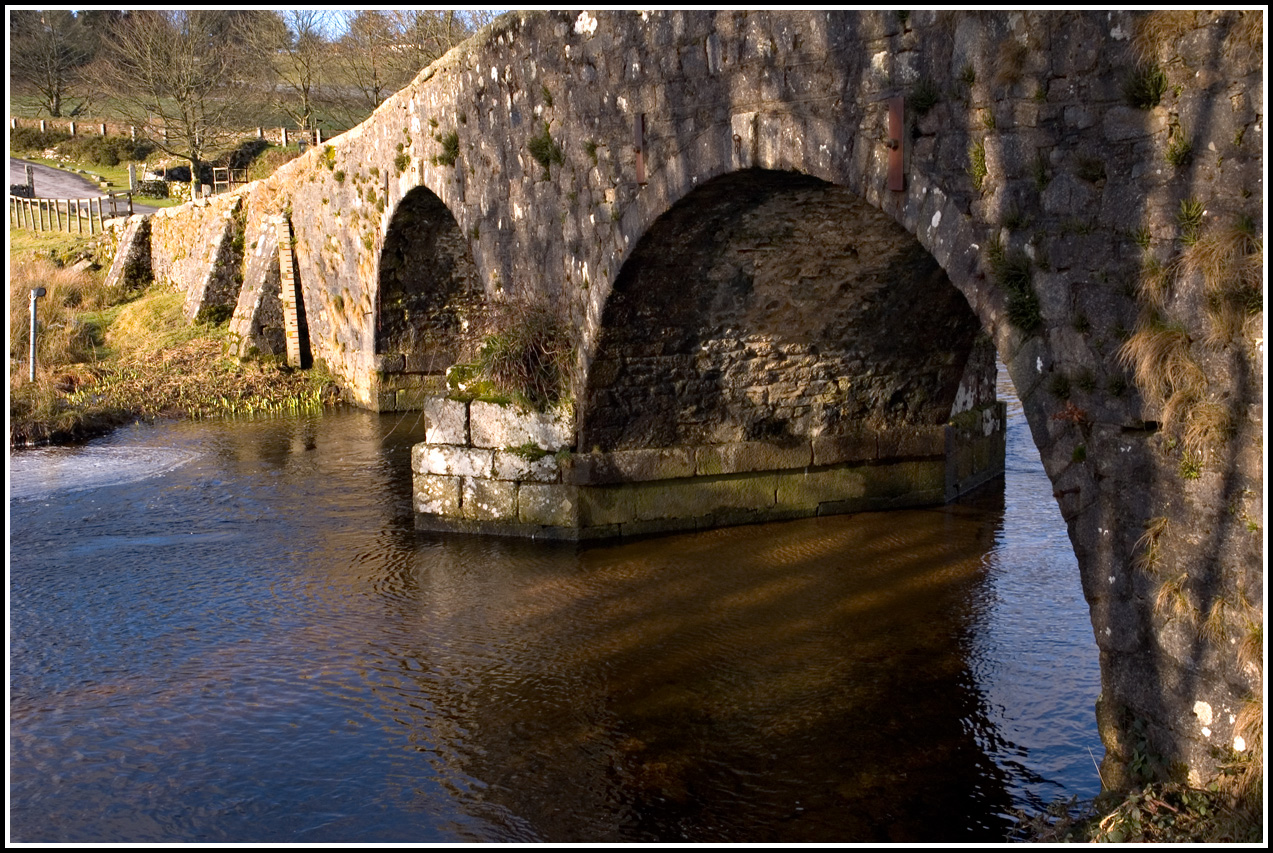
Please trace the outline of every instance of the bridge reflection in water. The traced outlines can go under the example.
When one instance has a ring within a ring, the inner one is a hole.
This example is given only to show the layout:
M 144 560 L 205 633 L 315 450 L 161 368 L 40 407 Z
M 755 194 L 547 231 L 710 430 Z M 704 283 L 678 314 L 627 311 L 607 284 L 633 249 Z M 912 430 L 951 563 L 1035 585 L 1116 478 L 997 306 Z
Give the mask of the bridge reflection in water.
M 1007 486 L 948 507 L 794 521 L 586 547 L 415 533 L 405 455 L 420 433 L 413 419 L 353 412 L 312 419 L 134 428 L 81 449 L 14 455 L 12 526 L 11 820 L 14 841 L 683 840 L 702 841 L 999 840 L 1006 810 L 1059 795 L 1095 793 L 1097 783 L 1088 750 L 1099 752 L 1091 711 L 1098 683 L 1095 651 L 1069 544 L 1017 411 L 1009 436 Z M 75 475 L 114 465 L 116 481 Z M 41 476 L 61 462 L 63 480 Z

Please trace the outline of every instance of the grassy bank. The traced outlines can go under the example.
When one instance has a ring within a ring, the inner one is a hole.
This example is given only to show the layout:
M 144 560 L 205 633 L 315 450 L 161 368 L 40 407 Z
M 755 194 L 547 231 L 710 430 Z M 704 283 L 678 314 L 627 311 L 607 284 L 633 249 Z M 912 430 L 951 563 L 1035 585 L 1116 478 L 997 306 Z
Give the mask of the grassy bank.
M 339 399 L 330 377 L 320 371 L 294 371 L 275 361 L 240 361 L 226 357 L 226 325 L 187 323 L 182 313 L 182 294 L 156 286 L 133 290 L 105 288 L 101 268 L 94 269 L 91 244 L 61 235 L 37 236 L 11 230 L 9 301 L 10 446 L 74 441 L 135 421 L 157 418 L 194 418 L 272 413 L 319 408 Z M 37 369 L 34 382 L 29 378 L 29 292 L 43 286 L 48 294 L 38 301 L 40 329 L 37 335 Z

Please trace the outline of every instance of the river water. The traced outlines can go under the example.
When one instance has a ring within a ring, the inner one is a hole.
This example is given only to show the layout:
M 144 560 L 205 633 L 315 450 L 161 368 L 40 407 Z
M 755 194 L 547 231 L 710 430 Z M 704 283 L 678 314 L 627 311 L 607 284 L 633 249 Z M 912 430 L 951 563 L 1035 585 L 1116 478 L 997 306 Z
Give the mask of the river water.
M 1005 482 L 951 507 L 760 525 L 602 545 L 579 546 L 417 533 L 410 508 L 409 448 L 423 437 L 417 417 L 350 411 L 287 419 L 136 426 L 76 448 L 22 450 L 10 454 L 10 812 L 12 840 L 29 842 L 642 841 L 997 841 L 1006 837 L 1009 810 L 1098 791 L 1097 656 L 1072 550 L 1016 401 L 1012 399 Z

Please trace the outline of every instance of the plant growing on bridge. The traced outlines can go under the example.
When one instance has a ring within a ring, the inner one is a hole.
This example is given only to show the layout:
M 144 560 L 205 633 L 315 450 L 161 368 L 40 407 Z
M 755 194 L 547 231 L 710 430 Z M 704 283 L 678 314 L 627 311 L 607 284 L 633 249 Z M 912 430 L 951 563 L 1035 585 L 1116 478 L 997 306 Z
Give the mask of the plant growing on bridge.
M 1193 154 L 1192 143 L 1183 132 L 1178 132 L 1172 138 L 1165 155 L 1168 164 L 1177 169 L 1187 166 L 1192 160 Z
M 1174 11 L 1154 11 L 1140 16 L 1136 19 L 1133 31 L 1132 46 L 1138 60 L 1142 63 L 1152 63 L 1157 61 L 1166 49 L 1195 25 L 1195 12 L 1191 10 L 1178 10 Z
M 564 163 L 564 155 L 559 145 L 552 139 L 548 125 L 544 123 L 541 134 L 531 138 L 528 143 L 528 148 L 533 158 L 544 168 L 544 179 L 550 178 L 550 164 L 560 165 Z
M 574 354 L 569 328 L 557 310 L 545 301 L 515 301 L 498 311 L 495 318 L 496 330 L 486 337 L 479 356 L 483 371 L 497 388 L 520 402 L 541 411 L 555 406 L 567 392 Z
M 1123 92 L 1127 103 L 1135 108 L 1147 110 L 1157 107 L 1167 90 L 1168 83 L 1165 73 L 1155 64 L 1140 65 L 1125 82 Z
M 988 175 L 985 144 L 984 140 L 980 140 L 969 149 L 970 164 L 967 172 L 971 176 L 975 190 L 983 191 L 985 179 Z
M 990 269 L 995 281 L 1005 292 L 1009 320 L 1025 334 L 1033 334 L 1042 327 L 1042 318 L 1040 304 L 1032 284 L 1032 267 L 1029 258 L 1022 252 L 1009 252 L 997 238 L 988 246 L 987 253 Z
M 433 164 L 454 167 L 459 155 L 460 146 L 458 133 L 454 130 L 444 135 L 435 135 L 434 139 L 441 144 L 442 150 L 440 154 L 432 158 Z
M 1032 174 L 1036 188 L 1040 192 L 1046 189 L 1050 181 L 1050 175 L 1047 160 L 1042 151 L 1037 153 L 1032 165 Z
M 927 78 L 921 78 L 912 88 L 910 96 L 910 104 L 916 115 L 921 117 L 927 114 L 940 100 L 940 91 L 937 85 L 931 80 Z

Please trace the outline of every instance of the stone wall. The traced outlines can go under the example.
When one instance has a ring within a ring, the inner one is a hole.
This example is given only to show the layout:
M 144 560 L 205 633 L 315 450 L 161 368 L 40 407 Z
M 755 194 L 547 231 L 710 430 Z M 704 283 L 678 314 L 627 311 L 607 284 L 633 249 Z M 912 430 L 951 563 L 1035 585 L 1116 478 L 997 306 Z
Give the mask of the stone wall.
M 224 306 L 233 309 L 237 302 L 243 281 L 242 259 L 243 255 L 244 225 L 240 211 L 242 191 L 197 201 L 179 208 L 161 209 L 152 216 L 150 234 L 151 269 L 156 283 L 186 292 L 186 299 L 183 310 L 187 318 L 193 320 L 201 309 L 212 306 Z
M 608 301 L 583 403 L 582 446 L 615 449 L 703 442 L 793 439 L 835 434 L 866 421 L 878 426 L 945 424 L 950 419 L 960 379 L 981 324 L 929 254 L 892 220 L 847 191 L 791 173 L 745 171 L 715 179 L 691 193 L 656 222 L 626 262 Z M 989 376 L 987 400 L 993 400 L 994 363 L 982 364 Z
M 247 223 L 244 237 L 245 255 L 244 285 L 240 290 L 230 325 L 230 354 L 240 357 L 268 356 L 286 358 L 286 346 L 283 309 L 281 298 L 280 246 L 281 218 L 268 216 Z

